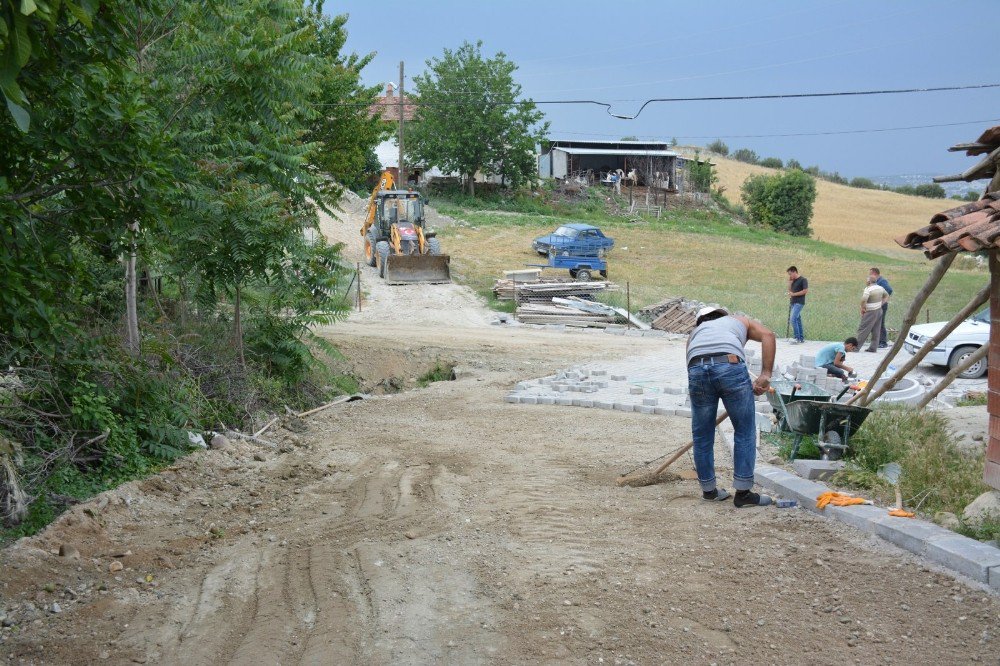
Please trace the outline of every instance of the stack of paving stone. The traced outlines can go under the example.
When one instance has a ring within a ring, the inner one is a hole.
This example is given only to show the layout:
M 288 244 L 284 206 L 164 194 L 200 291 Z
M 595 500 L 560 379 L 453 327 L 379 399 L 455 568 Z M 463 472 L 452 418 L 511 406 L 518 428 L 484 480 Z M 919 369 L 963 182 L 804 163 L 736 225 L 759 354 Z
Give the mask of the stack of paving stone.
M 784 374 L 795 381 L 808 381 L 836 395 L 845 387 L 844 383 L 836 377 L 828 376 L 825 369 L 815 367 L 815 357 L 802 355 L 798 361 L 794 363 L 785 370 Z
M 642 387 L 629 382 L 627 375 L 610 374 L 605 370 L 576 368 L 559 372 L 555 375 L 536 380 L 520 382 L 506 398 L 507 403 L 574 406 L 649 414 L 690 417 L 690 410 L 687 405 L 686 390 L 680 387 Z

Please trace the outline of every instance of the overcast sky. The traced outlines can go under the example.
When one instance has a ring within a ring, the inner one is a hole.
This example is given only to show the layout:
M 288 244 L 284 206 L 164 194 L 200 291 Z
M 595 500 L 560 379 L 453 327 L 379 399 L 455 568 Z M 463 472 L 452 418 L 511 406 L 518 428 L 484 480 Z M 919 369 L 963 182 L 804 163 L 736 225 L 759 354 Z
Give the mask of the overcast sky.
M 349 13 L 347 49 L 378 54 L 362 74 L 368 84 L 398 80 L 399 61 L 404 61 L 408 80 L 426 68 L 426 60 L 469 41 L 482 40 L 488 57 L 501 50 L 520 67 L 515 75 L 526 97 L 541 100 L 590 99 L 613 103 L 615 114 L 634 115 L 646 98 L 800 93 L 950 86 L 1000 83 L 1000 69 L 993 41 L 998 0 L 923 1 L 824 0 L 667 2 L 621 0 L 603 3 L 582 0 L 429 0 L 414 2 L 361 0 L 326 4 L 327 14 Z M 664 103 L 647 106 L 637 120 L 618 120 L 598 106 L 543 105 L 552 138 L 617 139 L 629 135 L 703 145 L 720 136 L 731 148 L 750 147 L 760 155 L 794 159 L 851 177 L 925 173 L 955 173 L 972 165 L 973 158 L 945 152 L 951 144 L 974 140 L 987 127 L 1000 123 L 1000 88 L 980 90 L 860 97 L 750 101 Z M 963 123 L 962 125 L 871 133 L 788 137 L 746 135 L 806 134 Z

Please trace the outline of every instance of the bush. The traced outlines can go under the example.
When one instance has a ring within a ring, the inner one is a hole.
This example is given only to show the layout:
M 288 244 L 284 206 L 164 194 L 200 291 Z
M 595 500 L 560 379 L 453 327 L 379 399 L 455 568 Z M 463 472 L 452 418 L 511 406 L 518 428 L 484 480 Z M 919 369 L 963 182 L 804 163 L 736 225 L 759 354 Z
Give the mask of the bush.
M 797 160 L 793 158 L 788 160 L 786 164 L 786 168 L 790 170 L 794 169 L 803 170 L 801 163 Z
M 751 164 L 758 164 L 759 160 L 758 156 L 755 151 L 745 148 L 741 148 L 732 153 L 732 158 L 739 161 Z
M 688 160 L 687 163 L 689 181 L 693 190 L 697 192 L 706 192 L 710 191 L 711 187 L 718 179 L 709 160 L 701 160 L 700 153 L 696 152 L 693 160 Z
M 880 186 L 870 179 L 863 177 L 857 177 L 850 180 L 849 185 L 852 187 L 864 189 L 881 189 Z
M 759 165 L 765 167 L 779 169 L 783 168 L 784 164 L 780 158 L 772 157 L 768 157 L 760 160 Z
M 815 180 L 799 170 L 795 170 L 782 174 L 752 176 L 745 181 L 741 189 L 741 196 L 753 223 L 796 236 L 808 236 L 813 204 L 816 197 Z
M 717 153 L 723 156 L 727 156 L 729 153 L 729 148 L 726 143 L 720 140 L 716 140 L 706 146 L 706 149 L 711 152 Z
M 931 411 L 918 411 L 908 407 L 878 406 L 851 441 L 847 456 L 850 465 L 834 478 L 835 482 L 873 490 L 883 502 L 894 502 L 894 493 L 887 482 L 878 477 L 879 467 L 895 461 L 901 466 L 900 488 L 904 501 L 911 510 L 917 508 L 931 516 L 938 511 L 948 511 L 960 516 L 965 506 L 988 489 L 982 481 L 983 454 L 971 455 L 958 449 L 942 414 Z

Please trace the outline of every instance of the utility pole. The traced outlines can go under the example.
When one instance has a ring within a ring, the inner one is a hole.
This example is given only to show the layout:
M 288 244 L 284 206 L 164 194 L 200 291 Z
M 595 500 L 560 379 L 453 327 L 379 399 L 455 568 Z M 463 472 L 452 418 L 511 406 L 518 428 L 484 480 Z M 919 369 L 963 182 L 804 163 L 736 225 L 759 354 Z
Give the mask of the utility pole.
M 399 67 L 399 89 L 398 144 L 399 151 L 398 162 L 398 179 L 401 188 L 405 189 L 407 182 L 404 161 L 404 79 L 404 62 L 401 61 Z

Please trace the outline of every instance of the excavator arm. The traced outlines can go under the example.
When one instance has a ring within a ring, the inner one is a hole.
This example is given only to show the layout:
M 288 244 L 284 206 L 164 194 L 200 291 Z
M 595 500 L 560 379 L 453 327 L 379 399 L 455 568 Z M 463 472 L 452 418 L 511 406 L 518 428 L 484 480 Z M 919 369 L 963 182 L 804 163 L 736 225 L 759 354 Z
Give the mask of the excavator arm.
M 360 231 L 361 236 L 364 237 L 375 220 L 377 196 L 380 191 L 389 190 L 393 189 L 395 184 L 392 172 L 384 171 L 379 182 L 372 191 L 370 197 L 365 221 Z

